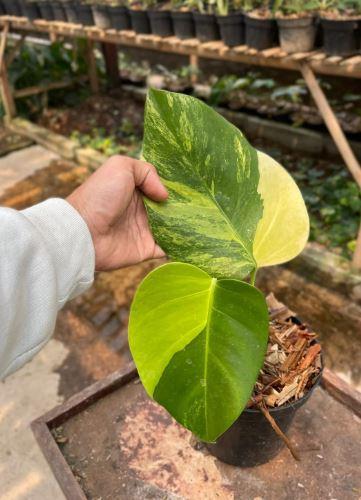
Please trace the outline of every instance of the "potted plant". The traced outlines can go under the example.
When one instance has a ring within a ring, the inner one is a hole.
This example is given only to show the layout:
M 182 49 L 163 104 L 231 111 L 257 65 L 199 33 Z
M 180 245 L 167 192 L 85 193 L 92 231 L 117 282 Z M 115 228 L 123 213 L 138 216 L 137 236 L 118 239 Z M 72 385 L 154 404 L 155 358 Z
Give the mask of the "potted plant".
M 77 23 L 78 21 L 77 13 L 76 8 L 76 2 L 73 0 L 63 0 L 63 6 L 66 20 L 70 23 Z
M 57 0 L 53 0 L 50 2 L 52 7 L 54 20 L 59 21 L 66 21 L 66 17 L 65 12 L 63 5 L 63 1 Z
M 239 1 L 232 2 L 229 0 L 217 0 L 217 18 L 220 29 L 221 38 L 227 46 L 235 46 L 243 44 L 245 40 L 244 25 L 244 17 L 241 11 L 241 5 Z
M 130 11 L 131 25 L 132 29 L 137 33 L 142 34 L 149 34 L 151 31 L 149 19 L 147 12 L 148 7 L 152 5 L 153 0 L 131 0 L 129 13 Z
M 330 55 L 335 55 L 346 56 L 355 53 L 360 46 L 359 23 L 361 12 L 361 4 L 359 0 L 319 0 L 318 5 L 321 24 L 323 30 L 324 48 L 325 52 Z
M 111 23 L 112 28 L 120 31 L 123 30 L 129 30 L 131 27 L 129 12 L 125 0 L 112 0 L 109 5 L 109 12 Z
M 195 37 L 195 29 L 193 15 L 190 9 L 186 0 L 172 0 L 172 8 L 171 13 L 173 24 L 174 32 L 177 37 L 181 39 L 186 39 Z
M 161 36 L 171 36 L 174 34 L 172 21 L 171 14 L 169 7 L 170 3 L 155 1 L 149 5 L 148 10 L 148 15 L 150 20 L 151 32 L 154 34 Z
M 107 0 L 95 0 L 92 4 L 92 9 L 94 21 L 95 25 L 100 29 L 105 30 L 111 28 L 111 22 L 109 13 L 108 4 Z
M 3 0 L 3 5 L 5 12 L 5 14 L 15 16 L 21 16 L 21 9 L 20 5 L 17 0 Z
M 216 8 L 216 0 L 189 0 L 189 6 L 194 8 L 193 14 L 195 25 L 196 36 L 199 40 L 203 42 L 215 40 L 219 40 L 220 38 L 219 25 L 218 27 L 217 19 L 215 14 Z
M 91 0 L 80 0 L 76 5 L 76 7 L 77 21 L 81 24 L 85 26 L 92 26 L 94 23 L 93 15 L 91 7 Z
M 152 89 L 148 94 L 145 116 L 143 157 L 156 167 L 169 193 L 168 200 L 161 204 L 145 200 L 150 223 L 157 242 L 175 262 L 166 264 L 152 271 L 138 288 L 131 309 L 129 328 L 129 344 L 141 380 L 149 395 L 168 410 L 173 417 L 208 445 L 212 453 L 231 463 L 240 463 L 236 453 L 242 445 L 239 431 L 240 415 L 250 401 L 258 375 L 270 391 L 252 399 L 256 407 L 251 410 L 251 432 L 257 427 L 263 433 L 260 423 L 265 414 L 280 433 L 276 423 L 277 414 L 283 414 L 284 428 L 296 408 L 303 404 L 317 380 L 321 367 L 319 358 L 311 368 L 309 362 L 319 354 L 320 347 L 314 347 L 314 335 L 302 329 L 295 347 L 281 355 L 276 342 L 274 347 L 268 345 L 270 323 L 265 298 L 254 285 L 258 267 L 282 263 L 296 256 L 305 246 L 309 231 L 309 221 L 306 208 L 299 190 L 290 175 L 270 157 L 254 149 L 237 129 L 204 103 L 190 96 Z M 282 363 L 285 392 L 274 390 L 275 378 L 266 376 L 267 365 L 276 361 Z M 291 398 L 288 392 L 290 380 L 295 384 Z M 306 343 L 313 352 L 304 356 Z M 293 331 L 292 320 L 287 327 L 288 335 Z M 309 380 L 308 388 L 301 379 L 304 375 Z M 266 443 L 263 455 L 270 456 Z M 291 314 L 283 312 L 289 322 Z
M 277 20 L 279 31 L 281 49 L 288 53 L 301 52 L 306 52 L 312 50 L 314 46 L 316 34 L 316 19 L 314 15 L 314 10 L 316 6 L 316 2 L 312 0 L 308 2 L 303 0 L 275 0 L 273 7 Z
M 41 18 L 37 0 L 26 0 L 24 6 L 25 16 L 31 21 Z
M 278 40 L 277 24 L 274 18 L 274 16 L 269 6 L 269 0 L 245 0 L 244 4 L 245 16 L 245 32 L 246 43 L 249 47 L 261 50 L 271 47 L 277 44 Z
M 40 12 L 41 18 L 45 20 L 50 21 L 54 20 L 54 12 L 52 8 L 51 1 L 47 0 L 38 0 L 38 5 Z

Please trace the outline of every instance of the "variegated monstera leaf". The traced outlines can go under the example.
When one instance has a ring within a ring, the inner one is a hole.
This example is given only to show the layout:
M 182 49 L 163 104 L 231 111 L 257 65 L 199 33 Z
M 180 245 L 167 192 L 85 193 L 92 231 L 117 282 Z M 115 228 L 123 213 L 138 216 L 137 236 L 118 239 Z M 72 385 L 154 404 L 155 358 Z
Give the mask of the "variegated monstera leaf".
M 143 157 L 155 165 L 169 192 L 169 200 L 160 204 L 147 201 L 148 214 L 156 240 L 172 259 L 196 265 L 213 276 L 243 278 L 258 267 L 282 263 L 295 257 L 303 248 L 308 238 L 309 224 L 307 212 L 300 191 L 290 175 L 273 159 L 253 148 L 239 130 L 211 108 L 191 96 L 150 89 L 146 106 Z
M 299 190 L 289 174 L 276 161 L 254 149 L 237 129 L 205 104 L 189 96 L 151 90 L 147 100 L 143 157 L 155 165 L 169 191 L 169 199 L 163 203 L 146 202 L 150 221 L 157 241 L 171 258 L 182 262 L 167 264 L 150 273 L 139 287 L 132 305 L 129 326 L 129 344 L 142 381 L 149 395 L 165 407 L 178 421 L 205 441 L 213 441 L 231 425 L 243 410 L 251 393 L 263 362 L 268 336 L 268 313 L 264 297 L 255 287 L 239 280 L 262 266 L 277 264 L 291 259 L 301 251 L 307 239 L 309 227 L 307 212 Z

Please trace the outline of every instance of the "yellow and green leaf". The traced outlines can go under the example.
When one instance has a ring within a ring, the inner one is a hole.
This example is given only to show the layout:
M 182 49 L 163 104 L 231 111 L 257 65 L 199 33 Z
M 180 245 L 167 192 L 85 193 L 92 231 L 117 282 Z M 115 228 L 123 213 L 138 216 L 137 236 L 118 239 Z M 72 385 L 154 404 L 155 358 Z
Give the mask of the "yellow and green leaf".
M 149 395 L 162 405 L 182 424 L 203 440 L 212 442 L 233 423 L 243 410 L 250 396 L 259 371 L 262 365 L 268 339 L 268 312 L 264 296 L 254 287 L 238 280 L 213 278 L 197 267 L 181 263 L 164 264 L 150 273 L 139 287 L 132 305 L 129 326 L 129 345 L 143 384 Z

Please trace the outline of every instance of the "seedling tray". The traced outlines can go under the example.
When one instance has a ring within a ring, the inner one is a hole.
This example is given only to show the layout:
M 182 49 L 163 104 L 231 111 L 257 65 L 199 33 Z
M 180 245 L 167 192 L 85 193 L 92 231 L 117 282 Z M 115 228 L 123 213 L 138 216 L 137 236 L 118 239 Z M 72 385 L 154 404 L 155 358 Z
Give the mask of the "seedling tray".
M 140 383 L 133 365 L 126 369 L 115 373 L 102 381 L 96 383 L 32 423 L 32 429 L 67 499 L 72 500 L 88 499 L 97 500 L 191 499 L 214 500 L 266 498 L 270 500 L 317 498 L 358 499 L 361 493 L 359 466 L 361 462 L 361 400 L 360 393 L 352 389 L 331 372 L 325 368 L 322 387 L 318 387 L 306 405 L 297 412 L 289 434 L 301 456 L 301 462 L 294 461 L 286 447 L 269 463 L 251 468 L 239 468 L 223 464 L 208 453 L 204 446 L 196 442 L 189 432 L 180 426 L 158 405 L 149 399 Z

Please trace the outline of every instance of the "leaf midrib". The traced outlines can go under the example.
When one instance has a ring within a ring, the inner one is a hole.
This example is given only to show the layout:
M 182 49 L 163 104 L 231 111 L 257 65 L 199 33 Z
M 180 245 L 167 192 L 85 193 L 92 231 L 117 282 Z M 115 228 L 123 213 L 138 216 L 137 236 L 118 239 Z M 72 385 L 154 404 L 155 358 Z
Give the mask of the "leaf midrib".
M 208 307 L 207 320 L 206 324 L 205 337 L 204 363 L 203 379 L 204 385 L 204 403 L 205 423 L 205 427 L 206 435 L 208 435 L 208 419 L 207 396 L 207 388 L 208 366 L 209 348 L 210 326 L 212 312 L 213 308 L 215 287 L 217 282 L 217 278 L 213 278 L 210 285 Z

